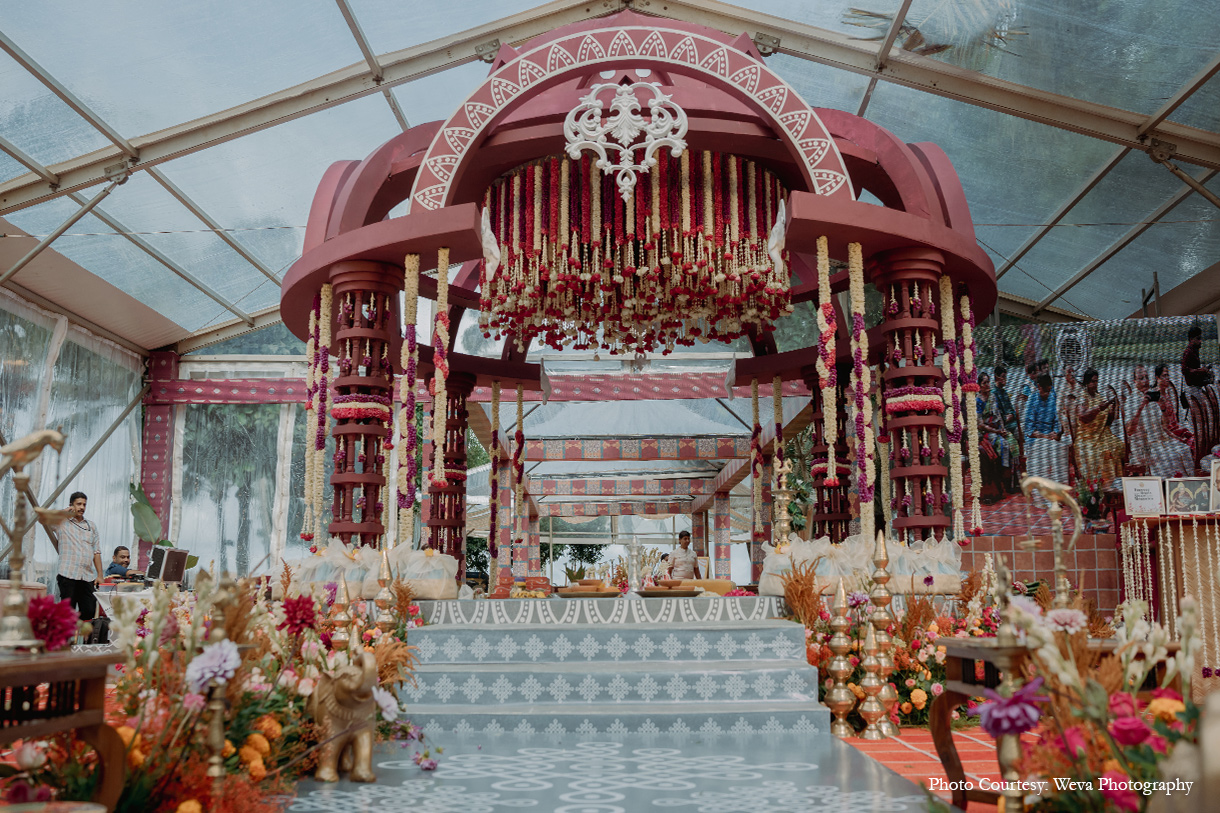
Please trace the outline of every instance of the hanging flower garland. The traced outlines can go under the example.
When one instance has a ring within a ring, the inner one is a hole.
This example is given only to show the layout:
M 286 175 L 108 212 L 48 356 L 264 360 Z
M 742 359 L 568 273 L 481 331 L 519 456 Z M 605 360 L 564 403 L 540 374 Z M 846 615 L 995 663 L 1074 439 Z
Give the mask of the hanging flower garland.
M 514 530 L 514 539 L 517 531 L 523 529 L 527 514 L 524 504 L 525 488 L 524 477 L 525 437 L 523 429 L 524 414 L 523 401 L 523 386 L 519 383 L 516 387 L 516 424 L 513 467 L 513 485 L 515 501 L 516 526 Z
M 934 386 L 924 386 L 908 385 L 890 389 L 884 395 L 884 413 L 890 415 L 903 412 L 916 411 L 942 413 L 945 409 L 942 389 Z
M 309 329 L 306 352 L 309 363 L 306 379 L 306 415 L 316 409 L 317 383 L 319 373 L 318 346 L 318 317 L 320 309 L 320 295 L 316 295 L 310 312 Z M 305 450 L 304 509 L 300 538 L 306 542 L 312 542 L 314 538 L 313 510 L 317 498 L 314 492 L 315 483 L 313 476 L 318 457 L 314 444 L 307 442 Z M 316 546 L 311 546 L 311 552 L 316 552 Z
M 314 445 L 316 457 L 314 471 L 314 507 L 313 511 L 315 544 L 323 538 L 323 506 L 325 490 L 324 483 L 325 468 L 324 459 L 327 435 L 329 430 L 328 407 L 330 384 L 329 366 L 333 313 L 333 287 L 329 282 L 320 287 L 317 349 L 319 357 L 317 386 L 317 400 L 315 410 L 317 421 Z
M 972 511 L 971 516 L 971 535 L 978 536 L 983 533 L 980 502 L 982 483 L 979 438 L 977 395 L 979 391 L 978 374 L 976 367 L 975 319 L 969 295 L 963 286 L 961 290 L 960 306 L 962 369 L 964 380 L 962 387 L 965 403 L 967 438 L 967 447 L 971 480 Z
M 963 510 L 963 476 L 961 460 L 962 409 L 958 375 L 956 338 L 952 289 L 952 282 L 946 275 L 940 278 L 940 298 L 942 331 L 944 348 L 942 367 L 944 373 L 943 396 L 946 406 L 946 426 L 948 441 L 948 463 L 952 500 L 954 538 L 960 541 L 965 537 Z
M 414 538 L 416 462 L 418 439 L 415 422 L 418 360 L 418 347 L 417 330 L 420 260 L 419 254 L 407 254 L 404 260 L 404 294 L 403 316 L 404 338 L 400 353 L 400 365 L 403 371 L 400 381 L 399 398 L 401 409 L 398 418 L 399 434 L 403 447 L 399 456 L 397 476 L 398 542 L 411 544 Z
M 775 431 L 774 474 L 775 481 L 777 488 L 779 483 L 779 469 L 783 467 L 785 450 L 784 446 L 782 378 L 777 374 L 772 380 L 772 402 Z
M 678 159 L 663 151 L 650 171 L 650 194 L 638 193 L 628 205 L 619 197 L 613 176 L 606 176 L 591 158 L 548 157 L 514 169 L 495 181 L 485 197 L 489 224 L 502 257 L 498 270 L 481 284 L 480 323 L 486 337 L 509 337 L 522 351 L 535 339 L 552 348 L 609 349 L 613 354 L 650 351 L 711 340 L 732 341 L 750 330 L 767 331 L 777 317 L 793 312 L 781 240 L 770 240 L 786 192 L 774 174 L 738 157 L 707 152 L 695 156 L 687 149 Z
M 499 438 L 501 383 L 497 380 L 492 383 L 491 404 L 491 457 L 489 473 L 490 497 L 489 533 L 488 539 L 490 559 L 494 561 L 498 558 L 498 517 L 500 506 L 499 479 L 500 455 L 500 442 Z
M 867 360 L 868 342 L 865 330 L 864 315 L 865 303 L 862 246 L 858 243 L 850 243 L 848 271 L 851 318 L 852 385 L 854 410 L 853 419 L 856 437 L 856 473 L 858 480 L 859 506 L 862 537 L 867 540 L 873 539 L 874 522 L 873 507 L 875 476 L 872 460 L 874 445 L 872 421 L 871 370 Z
M 828 459 L 834 459 L 837 440 L 837 400 L 836 395 L 837 377 L 835 335 L 837 320 L 831 293 L 829 278 L 829 264 L 828 239 L 823 235 L 817 239 L 817 261 L 819 308 L 817 314 L 817 321 L 819 333 L 816 365 L 821 391 L 822 424 L 822 435 L 827 447 Z M 826 469 L 825 487 L 837 487 L 839 483 L 837 465 L 833 471 Z
M 751 454 L 752 492 L 753 516 L 753 535 L 756 540 L 760 539 L 762 534 L 762 481 L 764 462 L 761 444 L 761 434 L 758 381 L 755 377 L 751 382 L 752 412 L 753 421 L 750 447 Z
M 892 497 L 893 491 L 893 485 L 890 475 L 890 463 L 892 451 L 892 443 L 886 410 L 880 409 L 878 416 L 880 431 L 877 437 L 876 453 L 879 459 L 881 488 L 880 498 L 882 503 L 883 519 L 887 536 L 892 525 L 893 513 Z M 884 363 L 883 361 L 878 370 L 879 376 L 883 371 Z
M 433 389 L 433 462 L 430 481 L 434 488 L 447 487 L 449 480 L 445 465 L 445 443 L 448 411 L 447 378 L 449 373 L 447 354 L 449 341 L 448 282 L 449 248 L 439 248 L 437 263 L 437 295 L 433 339 L 434 366 Z

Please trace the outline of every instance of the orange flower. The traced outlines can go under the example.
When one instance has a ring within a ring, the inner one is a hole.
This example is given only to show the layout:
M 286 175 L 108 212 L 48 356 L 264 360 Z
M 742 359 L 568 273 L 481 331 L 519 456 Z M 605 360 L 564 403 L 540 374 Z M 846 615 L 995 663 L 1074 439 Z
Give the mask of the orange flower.
M 129 766 L 134 769 L 142 766 L 145 761 L 146 757 L 142 750 L 138 748 L 132 748 L 128 753 L 127 757 Z
M 123 742 L 126 748 L 138 747 L 139 743 L 139 737 L 131 726 L 119 726 L 116 730 Z
M 911 701 L 916 709 L 922 710 L 926 705 L 928 697 L 927 693 L 923 689 L 916 688 L 910 693 Z
M 264 757 L 270 754 L 270 745 L 268 740 L 262 733 L 251 733 L 247 738 L 245 742 L 245 746 L 252 748 L 258 753 L 260 757 Z
M 188 801 L 182 802 L 176 809 L 175 813 L 202 813 L 202 806 L 197 800 L 189 800 Z
M 260 757 L 251 761 L 247 765 L 251 779 L 255 781 L 260 781 L 266 777 L 267 771 L 264 763 Z
M 282 725 L 272 716 L 268 714 L 259 718 L 254 723 L 253 728 L 264 735 L 269 740 L 277 740 L 282 734 Z
M 856 684 L 852 683 L 848 683 L 848 687 L 858 699 L 863 699 L 867 695 L 862 688 Z
M 1166 722 L 1174 722 L 1176 719 L 1176 714 L 1185 710 L 1185 706 L 1182 701 L 1166 697 L 1159 697 L 1152 700 L 1145 709 L 1146 712 L 1155 716 Z
M 231 741 L 226 738 L 222 751 L 222 757 L 226 759 L 236 753 L 236 750 Z
M 262 762 L 262 755 L 253 747 L 246 745 L 239 749 L 238 753 L 240 761 L 248 765 L 256 761 Z
M 903 702 L 900 707 L 901 712 L 908 715 L 912 712 L 913 708 L 912 704 L 909 702 Z

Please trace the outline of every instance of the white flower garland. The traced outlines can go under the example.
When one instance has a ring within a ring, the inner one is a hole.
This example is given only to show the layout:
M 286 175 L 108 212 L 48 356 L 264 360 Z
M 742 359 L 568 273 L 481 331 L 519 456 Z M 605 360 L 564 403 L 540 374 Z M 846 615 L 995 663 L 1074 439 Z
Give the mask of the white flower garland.
M 1210 638 L 1210 651 L 1214 654 L 1220 651 L 1220 629 L 1217 625 L 1217 589 L 1205 590 L 1200 589 L 1201 601 L 1205 596 L 1210 610 L 1209 620 L 1206 624 L 1205 628 Z M 1203 543 L 1206 547 L 1209 571 L 1215 579 L 1217 574 L 1214 549 L 1220 542 L 1220 533 L 1215 522 L 1210 522 L 1205 525 L 1211 529 L 1211 545 L 1206 538 Z M 1199 615 L 1201 620 L 1205 617 L 1204 611 L 1201 607 Z M 1202 572 L 1197 567 L 1196 572 Z
M 400 408 L 398 424 L 399 446 L 399 460 L 393 504 L 398 505 L 398 494 L 409 494 L 412 506 L 398 509 L 399 518 L 397 536 L 399 542 L 409 544 L 413 541 L 415 512 L 414 505 L 414 482 L 410 475 L 411 464 L 404 457 L 409 454 L 413 455 L 415 450 L 406 448 L 405 440 L 415 421 L 414 409 L 407 410 L 408 403 L 414 401 L 409 396 L 409 388 L 415 384 L 408 372 L 418 368 L 418 349 L 409 347 L 405 340 L 400 351 L 400 365 L 403 371 L 400 380 Z M 403 322 L 405 328 L 414 329 L 418 316 L 418 306 L 420 259 L 419 254 L 407 254 L 404 263 L 404 291 Z
M 523 403 L 523 386 L 519 383 L 516 387 L 516 458 L 513 470 L 513 481 L 515 501 L 516 527 L 514 534 L 525 531 L 528 512 L 524 505 L 524 488 L 523 464 L 525 453 L 524 447 L 525 443 L 523 429 L 524 414 Z
M 982 483 L 977 406 L 977 393 L 972 390 L 969 394 L 970 403 L 964 406 L 967 430 L 967 446 L 971 479 L 971 494 L 972 502 L 971 533 L 982 533 L 982 520 L 980 502 Z M 972 320 L 971 303 L 968 295 L 961 295 L 960 302 L 962 318 L 963 372 L 967 381 L 973 384 L 975 380 L 974 343 Z
M 760 437 L 760 418 L 758 381 L 755 377 L 751 382 L 752 411 L 753 423 L 751 449 L 753 528 L 754 535 L 762 532 L 762 472 L 763 464 Z
M 315 441 L 311 431 L 313 427 L 308 417 L 316 419 L 317 399 L 316 385 L 319 369 L 316 360 L 318 312 L 311 308 L 309 323 L 309 337 L 307 341 L 306 356 L 310 363 L 306 378 L 306 389 L 309 394 L 305 450 L 304 505 L 304 513 L 301 527 L 304 533 L 311 534 L 314 525 L 313 514 L 315 501 L 314 488 L 314 472 L 318 459 Z
M 875 517 L 873 508 L 875 488 L 875 471 L 873 460 L 875 445 L 872 420 L 871 368 L 868 362 L 867 336 L 864 330 L 865 297 L 862 246 L 858 243 L 849 243 L 849 291 L 852 320 L 851 338 L 853 399 L 849 408 L 849 416 L 857 431 L 857 459 L 856 472 L 858 479 L 859 507 L 862 537 L 868 541 L 874 538 Z
M 888 442 L 879 435 L 877 441 L 877 453 L 880 469 L 880 487 L 881 493 L 879 497 L 882 503 L 883 517 L 887 532 L 892 525 L 893 515 L 892 497 L 893 491 L 893 486 L 890 474 L 890 448 L 892 441 L 892 436 Z
M 942 367 L 945 377 L 943 390 L 946 407 L 944 415 L 948 439 L 952 439 L 951 425 L 956 422 L 960 426 L 960 394 L 956 388 L 954 364 L 955 352 L 949 352 L 948 348 L 955 345 L 956 332 L 953 315 L 952 283 L 949 277 L 943 275 L 940 280 L 940 294 L 942 337 L 946 344 L 946 350 L 942 358 Z M 960 543 L 965 537 L 963 510 L 963 475 L 961 461 L 961 447 L 960 440 L 948 442 L 949 456 L 948 462 L 953 513 L 953 536 Z
M 827 447 L 828 460 L 834 460 L 837 440 L 837 413 L 835 355 L 835 331 L 837 326 L 833 318 L 834 310 L 829 277 L 828 239 L 824 236 L 817 239 L 818 286 L 819 304 L 817 319 L 819 334 L 819 353 L 815 365 L 818 375 L 821 392 L 822 422 L 822 435 Z M 828 475 L 824 484 L 830 487 L 838 486 L 838 479 L 832 468 L 828 467 Z
M 778 375 L 774 375 L 772 382 L 772 397 L 773 415 L 776 435 L 774 445 L 772 482 L 775 488 L 779 488 L 779 470 L 782 466 L 785 452 L 783 427 L 782 378 Z
M 438 360 L 435 366 L 434 378 L 433 435 L 433 463 L 431 479 L 434 486 L 443 486 L 448 483 L 444 458 L 447 423 L 447 362 L 442 363 Z M 448 308 L 448 280 L 449 248 L 438 248 L 437 271 L 437 293 L 434 336 L 434 360 L 438 354 L 447 355 L 449 343 Z
M 326 393 L 329 401 L 330 379 L 328 364 L 326 369 L 320 369 L 317 385 L 318 391 L 317 419 L 323 431 L 323 449 L 319 451 L 320 459 L 315 463 L 314 476 L 314 500 L 315 544 L 321 549 L 326 543 L 323 523 L 325 487 L 324 481 L 325 471 L 325 440 L 330 432 L 330 423 L 327 409 L 323 405 L 322 392 Z M 329 283 L 321 285 L 319 323 L 319 349 L 320 353 L 329 355 L 332 338 L 333 286 Z
M 1122 561 L 1123 591 L 1128 599 L 1133 597 L 1132 589 L 1134 582 L 1132 558 L 1132 526 L 1128 523 L 1120 527 L 1120 552 Z

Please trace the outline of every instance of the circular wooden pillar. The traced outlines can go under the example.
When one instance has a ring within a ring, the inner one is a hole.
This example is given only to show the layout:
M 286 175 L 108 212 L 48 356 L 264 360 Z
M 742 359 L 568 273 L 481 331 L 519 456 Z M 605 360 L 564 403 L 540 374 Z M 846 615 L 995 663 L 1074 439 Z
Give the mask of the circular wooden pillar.
M 846 442 L 847 406 L 844 383 L 847 377 L 843 368 L 836 377 L 836 397 L 838 404 L 836 411 L 837 436 L 833 455 L 831 454 L 823 432 L 824 414 L 821 389 L 815 367 L 810 366 L 801 369 L 803 380 L 810 389 L 813 410 L 811 425 L 811 460 L 827 460 L 827 470 L 811 477 L 813 512 L 811 516 L 810 539 L 827 536 L 834 543 L 840 543 L 847 537 L 852 516 L 848 493 L 851 473 Z M 825 481 L 831 466 L 839 468 L 839 486 L 826 486 Z

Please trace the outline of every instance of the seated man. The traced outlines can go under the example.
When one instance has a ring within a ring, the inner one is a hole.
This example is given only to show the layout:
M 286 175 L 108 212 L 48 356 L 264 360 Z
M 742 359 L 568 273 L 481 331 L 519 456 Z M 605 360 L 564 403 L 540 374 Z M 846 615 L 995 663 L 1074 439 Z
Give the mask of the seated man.
M 113 553 L 113 560 L 108 566 L 105 571 L 105 576 L 108 577 L 116 576 L 120 578 L 125 578 L 129 576 L 143 575 L 141 572 L 129 569 L 130 561 L 130 550 L 125 546 L 117 546 Z

